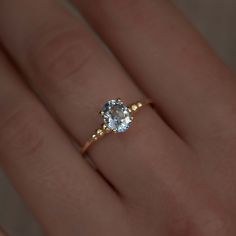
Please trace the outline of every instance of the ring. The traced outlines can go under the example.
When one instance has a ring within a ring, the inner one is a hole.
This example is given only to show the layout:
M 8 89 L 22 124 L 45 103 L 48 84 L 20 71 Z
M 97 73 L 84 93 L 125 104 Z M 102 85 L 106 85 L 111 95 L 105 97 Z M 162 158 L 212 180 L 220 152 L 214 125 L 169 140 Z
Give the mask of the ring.
M 81 152 L 82 155 L 86 153 L 92 144 L 93 144 L 98 140 L 105 136 L 106 134 L 115 133 L 122 133 L 128 130 L 134 119 L 133 114 L 137 112 L 138 110 L 144 106 L 151 104 L 151 102 L 150 101 L 142 102 L 138 102 L 134 103 L 129 106 L 126 106 L 121 99 L 117 98 L 119 99 L 114 99 L 107 102 L 105 104 L 102 109 L 99 113 L 102 117 L 103 119 L 103 123 L 101 126 L 101 128 L 97 129 L 90 139 L 86 142 L 84 146 L 82 147 Z

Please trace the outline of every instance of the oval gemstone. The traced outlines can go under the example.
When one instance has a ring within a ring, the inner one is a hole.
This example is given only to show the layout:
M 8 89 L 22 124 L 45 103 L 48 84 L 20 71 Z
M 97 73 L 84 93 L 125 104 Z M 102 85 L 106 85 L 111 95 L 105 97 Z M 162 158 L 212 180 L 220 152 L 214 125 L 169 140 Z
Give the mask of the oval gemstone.
M 132 121 L 132 117 L 130 112 L 127 106 L 125 106 L 121 100 L 117 99 L 115 100 L 111 100 L 107 102 L 104 106 L 102 110 L 102 114 L 104 121 L 104 123 L 107 127 L 115 132 L 124 132 L 129 128 Z

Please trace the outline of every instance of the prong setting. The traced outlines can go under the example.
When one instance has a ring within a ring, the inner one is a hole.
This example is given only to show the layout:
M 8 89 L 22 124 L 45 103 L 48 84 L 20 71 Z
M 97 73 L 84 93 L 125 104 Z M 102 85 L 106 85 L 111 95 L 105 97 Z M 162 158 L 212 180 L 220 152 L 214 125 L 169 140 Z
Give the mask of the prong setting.
M 113 131 L 118 133 L 123 132 L 125 132 L 130 126 L 132 121 L 131 116 L 131 109 L 124 105 L 124 103 L 120 100 L 122 99 L 114 99 L 116 100 L 111 100 L 107 102 L 104 106 L 102 110 L 103 114 L 104 123 L 106 126 L 108 128 Z

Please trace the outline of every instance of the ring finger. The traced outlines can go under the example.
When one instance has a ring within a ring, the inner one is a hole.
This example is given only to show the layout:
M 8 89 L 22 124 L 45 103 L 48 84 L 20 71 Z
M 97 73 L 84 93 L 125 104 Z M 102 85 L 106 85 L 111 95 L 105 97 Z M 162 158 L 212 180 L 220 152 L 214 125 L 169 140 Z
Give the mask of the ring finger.
M 100 124 L 97 114 L 104 102 L 113 98 L 120 97 L 129 103 L 144 99 L 144 95 L 131 80 L 112 55 L 102 46 L 80 18 L 73 17 L 66 8 L 57 1 L 50 0 L 36 1 L 29 1 L 25 0 L 12 2 L 5 0 L 0 3 L 0 35 L 5 46 L 17 61 L 20 66 L 28 76 L 30 84 L 44 100 L 46 104 L 66 128 L 76 139 L 80 143 L 84 143 L 90 135 Z M 159 174 L 161 179 L 164 178 L 172 182 L 176 180 L 176 175 L 181 172 L 188 171 L 191 162 L 185 153 L 187 147 L 178 137 L 161 119 L 152 109 L 148 108 L 139 115 L 134 128 L 124 136 L 118 135 L 105 139 L 90 150 L 90 155 L 98 167 L 117 189 L 123 193 L 135 194 L 140 191 L 140 183 L 149 188 L 148 182 L 154 175 Z M 11 21 L 12 27 L 4 23 Z M 141 169 L 144 173 L 140 173 Z

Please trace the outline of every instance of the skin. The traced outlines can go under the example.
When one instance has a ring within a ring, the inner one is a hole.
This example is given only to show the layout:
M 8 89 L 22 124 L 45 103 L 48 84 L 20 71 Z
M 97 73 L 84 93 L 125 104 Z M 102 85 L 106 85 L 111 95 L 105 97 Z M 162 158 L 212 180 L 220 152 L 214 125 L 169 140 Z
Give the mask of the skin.
M 2 46 L 0 56 L 0 164 L 45 231 L 46 235 L 55 236 L 74 235 L 121 236 L 157 236 L 232 236 L 236 234 L 236 170 L 235 122 L 236 114 L 236 83 L 235 76 L 211 50 L 206 43 L 172 4 L 165 0 L 97 0 L 96 4 L 91 0 L 75 0 L 74 4 L 80 11 L 93 29 L 92 31 L 82 18 L 58 0 L 25 0 L 17 1 L 1 0 L 0 5 L 0 41 Z M 97 113 L 108 99 L 121 97 L 128 104 L 149 98 L 153 101 L 154 108 L 146 107 L 136 115 L 134 123 L 126 134 L 109 135 L 90 149 L 88 155 L 98 169 L 96 170 L 82 157 L 77 146 L 85 143 L 92 133 L 101 123 Z M 94 33 L 100 35 L 101 41 Z
M 8 235 L 4 230 L 0 228 L 0 236 L 8 236 Z

